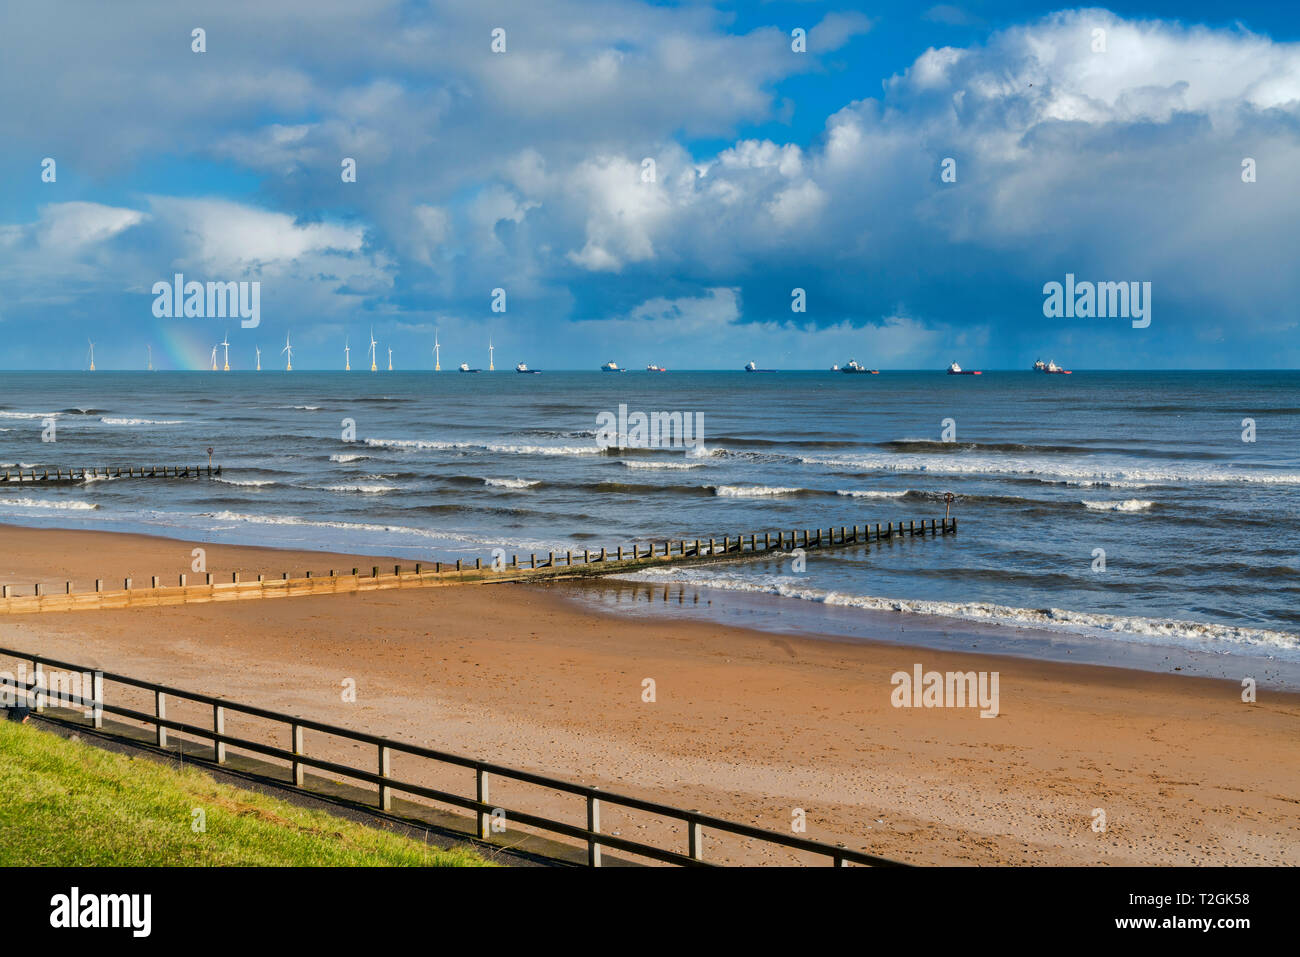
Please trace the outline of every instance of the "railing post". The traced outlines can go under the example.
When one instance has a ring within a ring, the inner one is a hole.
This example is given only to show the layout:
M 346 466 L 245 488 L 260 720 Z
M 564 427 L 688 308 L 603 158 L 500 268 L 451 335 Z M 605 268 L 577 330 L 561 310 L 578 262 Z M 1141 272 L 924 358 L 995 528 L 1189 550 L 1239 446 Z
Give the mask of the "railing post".
M 687 819 L 688 831 L 688 846 L 689 856 L 694 860 L 699 861 L 703 861 L 702 832 L 702 825 L 692 818 Z
M 489 799 L 489 784 L 488 773 L 481 766 L 476 768 L 476 800 L 481 804 L 486 804 Z M 477 831 L 479 838 L 486 840 L 490 838 L 490 814 L 480 808 L 476 812 Z
M 159 690 L 155 690 L 155 716 L 157 720 L 155 724 L 156 732 L 155 739 L 157 748 L 165 748 L 167 744 L 167 728 L 160 722 L 166 718 L 166 694 Z
M 391 766 L 390 749 L 381 744 L 378 748 L 378 773 L 381 778 L 388 778 L 391 773 Z M 384 811 L 391 811 L 392 797 L 392 789 L 381 783 L 379 787 L 379 808 Z
M 225 731 L 224 724 L 224 708 L 218 704 L 213 704 L 213 727 L 214 735 L 224 735 Z M 214 760 L 219 765 L 226 763 L 226 744 L 214 736 Z
M 600 800 L 588 792 L 587 799 L 587 831 L 598 834 L 600 830 Z M 601 867 L 601 845 L 590 838 L 588 842 L 588 864 L 592 867 Z
M 103 712 L 104 680 L 102 671 L 95 671 L 92 677 L 92 727 L 96 729 L 103 729 Z
M 292 740 L 291 749 L 294 755 L 302 755 L 304 751 L 304 730 L 301 725 L 294 722 L 291 726 L 291 736 Z M 295 760 L 292 764 L 292 781 L 295 786 L 303 787 L 305 767 L 301 762 Z
M 42 664 L 37 659 L 33 659 L 33 675 L 32 698 L 33 710 L 40 715 L 44 710 L 44 696 L 41 692 L 44 680 L 44 673 Z

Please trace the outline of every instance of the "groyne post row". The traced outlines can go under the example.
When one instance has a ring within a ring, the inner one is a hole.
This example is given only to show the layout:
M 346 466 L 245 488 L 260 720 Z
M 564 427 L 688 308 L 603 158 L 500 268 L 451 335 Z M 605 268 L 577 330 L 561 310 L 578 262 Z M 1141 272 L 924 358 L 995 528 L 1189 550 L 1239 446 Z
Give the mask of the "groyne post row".
M 16 484 L 47 484 L 84 482 L 91 479 L 124 478 L 191 478 L 221 476 L 221 466 L 184 466 L 105 467 L 54 469 L 52 475 L 50 469 L 22 471 L 15 472 L 5 469 L 3 481 Z
M 203 573 L 203 581 L 191 583 L 185 573 L 179 575 L 175 586 L 164 585 L 153 575 L 147 588 L 129 578 L 123 579 L 122 587 L 106 589 L 104 579 L 96 579 L 93 591 L 73 592 L 71 580 L 64 583 L 64 590 L 49 594 L 40 584 L 0 586 L 0 614 L 158 606 L 219 601 L 300 596 L 447 585 L 519 582 L 598 576 L 653 567 L 759 559 L 800 549 L 809 551 L 845 548 L 904 539 L 957 533 L 956 517 L 892 523 L 772 532 L 752 532 L 718 538 L 639 543 L 619 547 L 512 556 L 511 562 L 455 561 L 394 565 L 391 574 L 377 566 L 330 571 L 327 575 L 281 573 L 279 578 L 258 574 L 255 580 L 241 580 L 239 572 L 231 572 L 229 581 L 215 581 L 213 573 Z

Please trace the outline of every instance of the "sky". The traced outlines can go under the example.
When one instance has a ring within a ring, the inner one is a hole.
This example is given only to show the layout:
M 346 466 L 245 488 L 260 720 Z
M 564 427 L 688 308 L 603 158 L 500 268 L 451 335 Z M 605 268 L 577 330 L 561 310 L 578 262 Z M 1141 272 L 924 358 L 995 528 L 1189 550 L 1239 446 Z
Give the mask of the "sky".
M 213 345 L 229 336 L 231 368 L 281 368 L 288 335 L 296 369 L 342 369 L 346 342 L 359 369 L 373 329 L 381 366 L 431 370 L 436 333 L 444 369 L 487 365 L 490 337 L 499 368 L 594 369 L 604 361 L 678 369 L 823 368 L 852 359 L 879 369 L 1025 368 L 1039 357 L 1078 369 L 1293 368 L 1300 364 L 1300 6 L 1219 4 L 1154 2 L 1077 8 L 1028 3 L 641 2 L 620 0 L 437 3 L 267 0 L 180 4 L 52 0 L 0 9 L 0 369 L 83 369 L 92 339 L 98 369 L 166 369 L 207 369 Z M 259 282 L 259 325 L 218 317 L 156 315 L 154 286 L 180 272 L 188 282 Z M 1046 283 L 1150 283 L 1149 325 L 1123 317 L 1045 316 Z

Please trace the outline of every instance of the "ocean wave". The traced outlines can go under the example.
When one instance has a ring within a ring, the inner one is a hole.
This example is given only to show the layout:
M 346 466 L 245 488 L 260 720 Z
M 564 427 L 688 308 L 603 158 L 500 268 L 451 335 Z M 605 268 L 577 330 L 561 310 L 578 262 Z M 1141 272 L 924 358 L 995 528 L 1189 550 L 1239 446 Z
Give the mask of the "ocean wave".
M 184 424 L 183 420 L 157 420 L 138 418 L 103 417 L 99 420 L 104 424 L 115 425 L 133 426 L 174 425 Z
M 703 467 L 708 463 L 700 462 L 665 462 L 651 461 L 637 462 L 625 460 L 621 460 L 620 464 L 627 468 L 637 470 L 685 470 Z
M 260 487 L 274 485 L 276 484 L 275 480 L 265 479 L 232 479 L 214 476 L 212 480 L 220 483 L 234 486 L 249 487 Z
M 339 463 L 347 463 L 364 460 L 368 460 L 370 456 L 359 454 L 333 454 L 329 456 L 329 461 Z
M 1300 485 L 1300 472 L 1274 472 L 1263 469 L 1255 470 L 1231 469 L 1193 464 L 1156 468 L 1124 463 L 1101 463 L 1090 465 L 1044 460 L 1022 460 L 971 456 L 866 455 L 840 457 L 800 456 L 795 459 L 798 463 L 867 472 L 896 472 L 950 475 L 1020 475 L 1057 480 L 1109 482 Z
M 58 412 L 33 413 L 25 412 L 16 412 L 0 410 L 0 418 L 29 419 L 42 419 L 46 418 L 57 417 L 63 414 Z
M 502 546 L 540 554 L 551 551 L 559 552 L 568 546 L 563 544 L 526 540 L 514 540 L 484 537 L 435 529 L 427 529 L 398 525 L 312 520 L 290 515 L 276 516 L 252 514 L 222 510 L 211 512 L 198 513 L 196 517 L 223 522 L 292 527 L 330 529 L 346 532 L 362 532 L 412 536 L 423 539 L 448 541 L 481 546 Z
M 764 594 L 867 610 L 944 617 L 1005 626 L 1025 627 L 1146 644 L 1170 645 L 1218 653 L 1234 650 L 1268 654 L 1282 653 L 1300 660 L 1300 635 L 1276 630 L 1177 619 L 1112 615 L 1052 608 L 1032 609 L 975 601 L 970 602 L 892 598 L 849 594 L 812 588 L 786 576 L 742 577 L 734 573 L 702 574 L 695 569 L 664 568 L 652 569 L 616 576 L 637 581 L 671 581 L 686 585 Z
M 94 510 L 99 508 L 99 504 L 73 500 L 61 500 L 45 501 L 23 497 L 21 498 L 0 498 L 0 507 L 35 508 L 61 510 Z
M 483 481 L 486 486 L 513 489 L 520 489 L 538 486 L 542 484 L 540 480 L 510 479 L 486 478 Z
M 795 487 L 752 486 L 721 485 L 719 486 L 707 486 L 715 495 L 723 497 L 775 497 L 816 494 L 806 489 Z
M 1129 499 L 1122 501 L 1106 501 L 1082 500 L 1081 504 L 1091 510 L 1100 510 L 1122 512 L 1134 512 L 1146 510 L 1154 506 L 1155 502 L 1148 500 Z
M 376 484 L 344 484 L 327 486 L 325 490 L 337 493 L 382 494 L 397 490 L 399 486 Z
M 373 447 L 407 449 L 440 450 L 474 450 L 508 454 L 562 456 L 580 456 L 609 454 L 606 450 L 594 445 L 590 446 L 548 446 L 461 442 L 430 440 L 365 438 L 365 444 Z
M 849 497 L 862 498 L 878 499 L 901 498 L 912 494 L 911 490 L 890 491 L 888 490 L 836 490 L 836 495 Z

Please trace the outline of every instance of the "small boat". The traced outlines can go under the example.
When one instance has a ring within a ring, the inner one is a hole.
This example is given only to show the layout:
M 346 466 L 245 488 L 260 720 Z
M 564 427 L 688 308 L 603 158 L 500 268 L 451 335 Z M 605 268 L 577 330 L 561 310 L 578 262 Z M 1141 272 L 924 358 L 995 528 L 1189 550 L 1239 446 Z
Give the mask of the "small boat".
M 834 364 L 830 367 L 830 371 L 840 371 L 840 368 L 838 364 Z
M 1066 370 L 1056 364 L 1053 360 L 1049 360 L 1046 364 L 1039 360 L 1034 363 L 1034 370 L 1048 374 L 1059 374 L 1068 375 L 1072 374 L 1072 370 Z
M 843 367 L 840 367 L 838 371 L 851 374 L 879 374 L 879 370 L 869 370 L 864 367 L 854 359 L 850 359 Z
M 754 361 L 751 361 L 744 366 L 744 371 L 752 373 L 770 373 L 778 370 L 766 369 L 759 369 Z
M 620 372 L 624 371 L 613 361 L 611 360 L 601 366 L 600 370 L 604 372 Z
M 540 374 L 540 370 L 534 370 L 527 367 L 526 363 L 521 362 L 516 365 L 515 370 L 517 373 L 532 374 Z
M 952 362 L 947 370 L 947 374 L 952 375 L 982 375 L 982 372 L 978 370 L 963 370 L 957 362 Z
M 646 372 L 667 372 L 667 369 L 656 364 L 651 363 L 646 366 Z
M 483 370 L 477 369 L 471 369 L 467 363 L 461 363 L 458 369 L 459 372 L 466 373 L 478 373 Z

